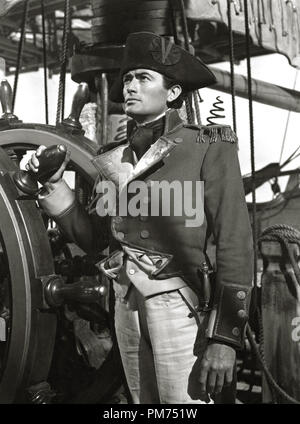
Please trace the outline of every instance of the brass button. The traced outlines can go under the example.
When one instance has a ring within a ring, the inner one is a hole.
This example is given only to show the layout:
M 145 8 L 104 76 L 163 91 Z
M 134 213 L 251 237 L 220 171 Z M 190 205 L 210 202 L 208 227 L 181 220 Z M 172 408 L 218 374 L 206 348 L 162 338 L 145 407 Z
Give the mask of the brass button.
M 142 232 L 141 230 L 140 236 L 142 239 L 146 239 L 149 238 L 150 233 L 148 232 L 150 231 L 144 230 Z
M 244 300 L 246 298 L 246 294 L 245 291 L 238 291 L 236 296 L 238 296 L 236 297 L 240 300 Z
M 135 270 L 133 269 L 129 269 L 129 274 L 131 275 L 135 274 Z
M 245 310 L 239 310 L 237 314 L 239 318 L 243 318 L 243 319 L 247 317 L 247 314 Z
M 117 216 L 117 218 L 116 216 L 114 220 L 116 224 L 120 224 L 123 220 L 123 218 L 119 216 Z
M 141 222 L 146 222 L 148 220 L 148 216 L 140 216 L 139 218 Z
M 123 240 L 125 238 L 125 234 L 122 232 L 117 232 L 117 234 L 116 234 L 118 239 Z
M 180 143 L 184 140 L 181 138 L 175 138 L 174 141 L 176 143 Z
M 240 331 L 239 328 L 235 327 L 232 329 L 232 334 L 237 337 L 240 335 Z

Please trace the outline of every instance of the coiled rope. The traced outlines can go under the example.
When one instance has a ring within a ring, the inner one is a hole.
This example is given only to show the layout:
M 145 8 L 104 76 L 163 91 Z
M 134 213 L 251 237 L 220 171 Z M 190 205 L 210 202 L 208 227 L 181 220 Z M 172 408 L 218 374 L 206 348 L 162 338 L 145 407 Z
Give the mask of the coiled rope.
M 259 348 L 252 333 L 250 326 L 247 323 L 246 330 L 246 334 L 252 349 L 254 353 L 257 358 L 262 370 L 266 377 L 268 383 L 271 389 L 272 393 L 276 392 L 278 394 L 284 399 L 293 404 L 300 404 L 300 402 L 291 396 L 286 393 L 277 383 L 274 379 L 265 362 L 263 350 L 263 344 L 261 343 Z
M 210 115 L 211 116 L 207 117 L 207 122 L 208 122 L 207 126 L 213 125 L 217 125 L 217 123 L 213 120 L 220 118 L 225 118 L 225 114 L 224 116 L 221 112 L 224 112 L 224 108 L 220 105 L 223 105 L 224 103 L 220 96 L 218 96 L 217 95 L 216 100 L 213 104 L 213 108 L 209 111 Z
M 297 282 L 300 286 L 300 270 L 296 261 L 289 243 L 296 243 L 300 248 L 300 231 L 290 226 L 283 224 L 278 224 L 271 226 L 264 230 L 259 238 L 259 244 L 263 241 L 275 241 L 280 242 L 280 244 L 284 246 L 287 252 L 294 271 Z M 265 361 L 264 350 L 264 342 L 262 321 L 260 313 L 257 308 L 259 321 L 260 339 L 260 346 L 258 347 L 249 324 L 246 325 L 246 333 L 252 349 L 259 362 L 261 368 L 265 375 L 271 391 L 273 399 L 278 395 L 289 403 L 296 404 L 300 404 L 300 401 L 291 396 L 282 389 L 274 379 Z
M 259 242 L 264 241 L 277 241 L 283 244 L 289 256 L 290 261 L 294 270 L 296 279 L 300 287 L 300 270 L 298 265 L 296 261 L 289 243 L 296 243 L 300 248 L 300 231 L 290 226 L 283 224 L 277 224 L 272 226 L 271 226 L 264 230 L 259 239 Z

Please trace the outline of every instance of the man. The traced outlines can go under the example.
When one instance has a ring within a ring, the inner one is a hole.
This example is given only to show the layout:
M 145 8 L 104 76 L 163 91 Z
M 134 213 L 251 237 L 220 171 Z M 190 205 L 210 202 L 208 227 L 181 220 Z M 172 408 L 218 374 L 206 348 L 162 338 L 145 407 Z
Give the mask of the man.
M 68 159 L 45 186 L 47 193 L 39 196 L 41 206 L 73 240 L 88 252 L 94 253 L 110 245 L 111 255 L 99 264 L 100 269 L 112 280 L 115 292 L 115 322 L 116 334 L 127 381 L 134 403 L 197 403 L 208 402 L 226 386 L 232 383 L 237 349 L 242 347 L 244 330 L 247 319 L 252 273 L 252 245 L 251 232 L 237 155 L 236 139 L 230 128 L 225 126 L 204 127 L 184 124 L 173 107 L 181 106 L 183 93 L 215 83 L 215 77 L 202 62 L 171 42 L 152 33 L 143 32 L 132 34 L 128 37 L 119 76 L 110 92 L 111 100 L 124 103 L 125 113 L 133 119 L 128 124 L 128 140 L 124 143 L 114 144 L 103 147 L 93 162 L 101 174 L 96 188 L 97 194 L 87 214 L 75 201 L 74 195 L 61 178 Z M 216 267 L 215 278 L 208 281 L 211 265 L 206 251 L 209 235 L 213 235 L 216 251 Z M 110 190 L 118 195 L 117 202 L 109 210 L 105 208 L 111 200 L 103 201 L 106 189 Z M 111 216 L 111 232 L 107 237 L 107 219 L 99 217 L 95 228 L 92 209 L 102 216 L 107 212 Z M 173 194 L 154 190 L 158 183 L 172 184 Z M 42 146 L 31 159 L 29 167 L 36 171 Z M 137 200 L 134 196 L 139 186 L 141 194 Z

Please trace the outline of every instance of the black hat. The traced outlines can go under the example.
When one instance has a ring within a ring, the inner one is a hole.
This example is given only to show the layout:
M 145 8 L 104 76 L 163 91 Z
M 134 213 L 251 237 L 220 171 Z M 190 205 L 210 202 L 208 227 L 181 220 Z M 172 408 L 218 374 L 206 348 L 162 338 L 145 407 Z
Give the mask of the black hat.
M 150 32 L 140 32 L 131 34 L 127 37 L 124 55 L 119 74 L 116 80 L 113 84 L 109 93 L 110 100 L 117 102 L 123 102 L 123 83 L 122 78 L 124 74 L 133 69 L 148 69 L 153 70 L 173 79 L 177 82 L 181 84 L 184 90 L 190 91 L 208 86 L 213 84 L 217 81 L 214 75 L 202 61 L 169 40 Z

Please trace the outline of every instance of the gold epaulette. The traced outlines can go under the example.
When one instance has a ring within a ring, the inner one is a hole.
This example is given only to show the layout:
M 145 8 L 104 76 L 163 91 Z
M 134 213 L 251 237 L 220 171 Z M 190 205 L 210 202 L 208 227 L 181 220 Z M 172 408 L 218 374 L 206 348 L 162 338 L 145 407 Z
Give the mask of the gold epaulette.
M 238 138 L 229 125 L 213 125 L 209 126 L 190 124 L 184 124 L 184 127 L 187 128 L 193 129 L 198 131 L 198 134 L 196 142 L 199 143 L 204 143 L 209 142 L 210 144 L 215 143 L 219 141 L 225 142 L 236 143 L 238 142 Z

